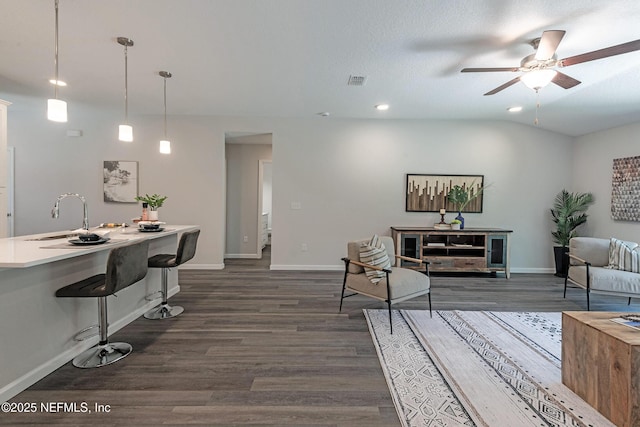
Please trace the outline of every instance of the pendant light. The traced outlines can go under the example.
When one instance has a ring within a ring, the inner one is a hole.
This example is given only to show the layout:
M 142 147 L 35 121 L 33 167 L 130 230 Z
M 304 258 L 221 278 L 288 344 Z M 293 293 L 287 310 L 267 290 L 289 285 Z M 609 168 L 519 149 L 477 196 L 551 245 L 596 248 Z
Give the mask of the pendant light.
M 133 142 L 133 129 L 131 125 L 129 125 L 128 118 L 128 57 L 127 59 L 128 48 L 134 45 L 134 41 L 126 37 L 118 37 L 117 40 L 118 43 L 124 46 L 125 72 L 125 88 L 124 92 L 125 108 L 125 123 L 120 125 L 119 126 L 119 140 L 126 142 Z
M 160 141 L 159 151 L 163 154 L 171 154 L 171 144 L 167 137 L 167 100 L 166 87 L 167 79 L 172 77 L 172 73 L 165 71 L 160 71 L 159 74 L 164 80 L 164 139 Z
M 50 121 L 61 122 L 67 122 L 67 102 L 58 99 L 58 88 L 59 84 L 58 67 L 58 11 L 59 1 L 55 0 L 54 6 L 55 10 L 55 25 L 54 48 L 55 79 L 54 88 L 54 98 L 48 100 L 47 116 Z

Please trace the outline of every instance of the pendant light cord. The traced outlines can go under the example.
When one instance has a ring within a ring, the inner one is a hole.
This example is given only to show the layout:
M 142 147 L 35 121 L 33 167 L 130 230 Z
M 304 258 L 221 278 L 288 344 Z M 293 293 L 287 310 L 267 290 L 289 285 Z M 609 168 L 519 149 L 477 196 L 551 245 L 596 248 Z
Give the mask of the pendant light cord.
M 54 98 L 57 99 L 58 97 L 58 85 L 59 81 L 58 62 L 58 57 L 59 53 L 58 42 L 59 35 L 58 34 L 58 12 L 59 0 L 55 0 L 55 18 L 54 53 L 55 78 L 54 87 Z
M 125 89 L 124 93 L 125 105 L 125 124 L 127 125 L 129 124 L 128 119 L 128 57 L 127 52 L 128 54 L 128 47 L 126 43 L 124 47 L 125 65 Z
M 166 141 L 167 139 L 167 94 L 166 89 L 167 79 L 168 78 L 164 77 L 164 136 Z
M 538 112 L 540 107 L 539 96 L 539 91 L 540 90 L 536 89 L 536 104 L 535 117 L 534 124 L 537 126 L 539 123 L 538 116 Z

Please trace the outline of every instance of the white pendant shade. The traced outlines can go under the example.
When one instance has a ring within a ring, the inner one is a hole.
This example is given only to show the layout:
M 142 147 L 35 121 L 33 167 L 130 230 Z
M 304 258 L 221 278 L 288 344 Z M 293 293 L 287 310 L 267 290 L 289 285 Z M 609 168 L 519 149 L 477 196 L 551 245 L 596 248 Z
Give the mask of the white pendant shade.
M 171 152 L 171 144 L 169 140 L 161 140 L 160 142 L 159 151 L 160 153 L 165 154 L 170 154 Z
M 121 141 L 128 142 L 132 142 L 133 140 L 133 130 L 132 126 L 128 125 L 119 125 L 119 140 Z
M 57 99 L 48 99 L 48 105 L 47 114 L 48 120 L 58 122 L 67 122 L 67 102 Z
M 534 90 L 537 90 L 548 85 L 557 74 L 557 71 L 550 69 L 542 69 L 536 70 L 529 71 L 522 75 L 520 79 L 526 86 Z

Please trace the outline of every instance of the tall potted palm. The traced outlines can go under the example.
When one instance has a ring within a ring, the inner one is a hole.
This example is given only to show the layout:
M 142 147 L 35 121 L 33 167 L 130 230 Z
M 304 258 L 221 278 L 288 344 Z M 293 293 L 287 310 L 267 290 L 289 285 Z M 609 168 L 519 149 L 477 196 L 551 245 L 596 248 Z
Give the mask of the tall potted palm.
M 556 267 L 556 276 L 565 277 L 568 269 L 567 260 L 565 254 L 568 250 L 569 240 L 577 235 L 576 228 L 587 222 L 587 216 L 586 212 L 588 208 L 593 202 L 593 195 L 590 193 L 570 193 L 564 189 L 556 196 L 553 206 L 550 210 L 553 222 L 556 224 L 556 230 L 551 232 L 554 242 L 558 245 L 554 247 L 554 251 Z

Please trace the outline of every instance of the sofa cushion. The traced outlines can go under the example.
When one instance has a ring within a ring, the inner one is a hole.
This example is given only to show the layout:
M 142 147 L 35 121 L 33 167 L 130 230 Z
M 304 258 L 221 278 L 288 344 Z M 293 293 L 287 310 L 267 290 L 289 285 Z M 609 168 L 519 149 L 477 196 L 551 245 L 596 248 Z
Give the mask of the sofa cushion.
M 360 245 L 369 243 L 371 239 L 359 239 L 347 243 L 347 258 L 360 261 Z M 388 236 L 378 236 L 384 245 L 392 266 L 396 266 L 395 259 L 395 251 L 393 239 Z M 363 267 L 350 263 L 348 267 L 348 272 L 350 273 L 357 274 L 364 273 Z
M 414 270 L 396 267 L 392 267 L 389 276 L 391 297 L 391 301 L 408 298 L 412 296 L 427 293 L 430 288 L 430 282 L 429 277 L 422 273 Z M 347 282 L 347 288 L 358 292 L 362 294 L 385 300 L 387 299 L 387 286 L 386 277 L 375 284 L 368 280 L 364 274 L 355 275 L 350 273 Z
M 382 242 L 378 235 L 374 235 L 369 242 L 361 244 L 359 252 L 360 262 L 387 269 L 391 269 L 391 263 L 385 246 Z M 384 271 L 364 267 L 367 278 L 375 285 L 387 275 Z
M 600 291 L 625 294 L 640 294 L 640 274 L 634 273 L 602 267 L 590 267 L 590 289 L 594 291 Z M 569 277 L 576 283 L 586 286 L 586 266 L 571 266 L 569 272 Z
M 609 265 L 609 258 L 608 254 L 610 241 L 607 239 L 588 237 L 575 237 L 570 240 L 569 246 L 570 250 L 570 254 L 574 255 L 588 262 L 594 266 L 602 267 Z M 570 258 L 571 265 L 578 265 L 582 263 Z
M 638 273 L 640 272 L 640 247 L 637 243 L 620 240 L 615 238 L 610 238 L 609 255 L 609 268 L 631 272 Z

